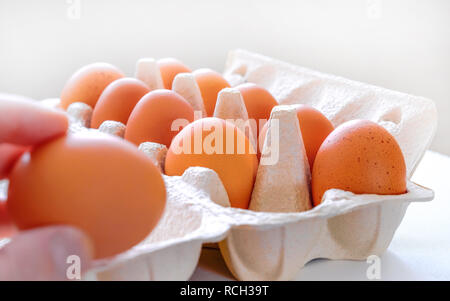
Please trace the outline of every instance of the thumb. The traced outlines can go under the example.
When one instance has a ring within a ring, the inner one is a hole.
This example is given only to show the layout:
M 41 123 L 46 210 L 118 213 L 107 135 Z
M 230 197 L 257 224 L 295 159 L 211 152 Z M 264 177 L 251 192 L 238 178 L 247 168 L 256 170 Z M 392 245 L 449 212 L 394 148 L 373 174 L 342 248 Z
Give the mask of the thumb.
M 21 232 L 12 238 L 10 242 L 0 249 L 0 280 L 14 280 L 18 281 L 27 280 L 68 280 L 67 275 L 67 269 L 71 266 L 71 262 L 67 263 L 68 257 L 72 255 L 78 256 L 80 265 L 80 271 L 84 272 L 90 267 L 92 256 L 91 244 L 81 231 L 67 226 L 51 226 L 53 227 L 40 228 Z

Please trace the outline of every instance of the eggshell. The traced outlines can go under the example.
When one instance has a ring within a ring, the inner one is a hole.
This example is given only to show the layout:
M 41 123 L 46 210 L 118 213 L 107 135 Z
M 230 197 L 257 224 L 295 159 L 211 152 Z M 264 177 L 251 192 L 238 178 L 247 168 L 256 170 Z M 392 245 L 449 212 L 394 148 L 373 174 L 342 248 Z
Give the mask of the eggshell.
M 312 168 L 314 164 L 315 159 L 317 152 L 325 139 L 334 129 L 333 124 L 318 110 L 310 106 L 304 105 L 298 105 L 296 109 L 302 136 L 304 143 L 310 167 Z
M 229 83 L 224 79 L 222 75 L 210 69 L 199 69 L 194 71 L 193 74 L 200 89 L 205 108 L 206 110 L 207 116 L 213 116 L 214 110 L 219 92 L 224 88 L 230 87 Z
M 131 113 L 138 101 L 151 90 L 142 81 L 132 78 L 122 78 L 113 82 L 107 86 L 100 96 L 98 101 L 93 111 L 90 127 L 93 128 L 98 128 L 104 121 L 108 120 L 117 121 L 126 124 Z
M 84 231 L 93 241 L 95 252 L 95 258 L 104 258 L 123 252 L 143 240 L 156 225 L 164 210 L 166 195 L 165 187 L 161 174 L 148 158 L 130 143 L 106 134 L 86 131 L 74 134 L 70 134 L 35 148 L 30 156 L 25 155 L 15 166 L 11 173 L 7 205 L 12 218 L 17 226 L 22 230 L 43 226 L 59 224 L 67 224 L 75 226 Z
M 248 208 L 248 207 L 257 169 L 257 158 L 253 147 L 244 134 L 236 127 L 232 124 L 221 119 L 212 117 L 198 120 L 185 127 L 174 139 L 169 149 L 166 157 L 165 168 L 166 174 L 170 176 L 182 175 L 187 168 L 195 166 L 207 167 L 217 172 L 225 187 L 232 207 L 243 208 Z M 243 146 L 242 150 L 239 146 Z
M 137 104 L 130 115 L 125 133 L 125 139 L 132 142 L 138 146 L 144 142 L 154 142 L 163 144 L 169 147 L 173 138 L 180 130 L 194 119 L 194 112 L 191 105 L 182 97 L 171 90 L 159 89 L 146 94 Z M 177 121 L 182 121 L 178 126 Z
M 94 108 L 103 90 L 112 82 L 125 76 L 118 68 L 110 64 L 104 63 L 95 63 L 83 67 L 74 73 L 65 85 L 61 94 L 61 101 L 60 106 L 65 110 L 71 103 L 78 102 L 84 102 Z
M 165 58 L 157 61 L 157 64 L 159 67 L 165 90 L 166 89 L 172 89 L 172 83 L 176 75 L 180 73 L 187 73 L 191 72 L 190 68 L 185 65 L 180 61 L 176 59 L 172 58 Z
M 255 84 L 251 83 L 245 83 L 234 87 L 239 90 L 242 96 L 250 119 L 254 119 L 258 125 L 257 130 L 257 135 L 259 135 L 259 132 L 269 118 L 272 110 L 278 103 L 274 97 L 264 88 Z
M 312 191 L 315 205 L 319 204 L 325 191 L 332 188 L 344 190 L 359 194 L 369 194 L 390 195 L 406 193 L 406 167 L 402 152 L 394 137 L 384 128 L 373 122 L 365 120 L 354 120 L 342 124 L 328 136 L 318 151 L 312 174 Z

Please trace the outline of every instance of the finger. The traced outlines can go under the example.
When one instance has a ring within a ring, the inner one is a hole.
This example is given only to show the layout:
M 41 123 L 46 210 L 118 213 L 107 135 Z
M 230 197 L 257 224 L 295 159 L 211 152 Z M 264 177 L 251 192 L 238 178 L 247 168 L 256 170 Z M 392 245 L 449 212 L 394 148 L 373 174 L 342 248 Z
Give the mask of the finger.
M 5 237 L 9 237 L 13 235 L 15 228 L 9 215 L 6 208 L 6 202 L 0 200 L 0 240 Z
M 0 94 L 0 143 L 9 143 L 27 146 L 35 145 L 60 135 L 66 132 L 68 125 L 68 121 L 66 115 L 61 111 L 54 109 L 50 109 L 40 105 L 38 102 L 14 95 Z
M 0 180 L 6 178 L 9 172 L 17 160 L 27 149 L 26 147 L 13 145 L 14 144 L 2 143 L 4 144 L 0 144 Z
M 78 256 L 80 260 L 80 271 L 83 272 L 90 267 L 92 256 L 91 246 L 88 240 L 81 231 L 70 227 L 62 226 L 52 226 L 54 227 L 40 228 L 26 231 L 14 236 L 10 242 L 0 250 L 0 280 L 15 280 L 19 281 L 26 280 L 68 280 L 67 272 L 72 263 L 67 263 L 68 257 L 72 255 Z

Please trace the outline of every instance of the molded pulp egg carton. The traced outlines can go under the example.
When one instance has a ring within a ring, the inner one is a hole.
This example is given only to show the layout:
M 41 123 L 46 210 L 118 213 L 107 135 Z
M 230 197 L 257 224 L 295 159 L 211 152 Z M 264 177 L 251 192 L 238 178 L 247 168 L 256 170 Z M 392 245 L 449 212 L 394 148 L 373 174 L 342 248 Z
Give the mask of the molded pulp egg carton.
M 195 270 L 204 243 L 218 243 L 227 266 L 236 278 L 242 280 L 289 280 L 294 278 L 308 261 L 317 258 L 363 260 L 372 255 L 379 255 L 386 250 L 410 203 L 432 200 L 434 195 L 431 190 L 408 181 L 406 195 L 356 195 L 349 192 L 333 189 L 326 192 L 323 203 L 309 211 L 284 213 L 261 212 L 230 208 L 227 194 L 217 174 L 208 168 L 191 167 L 180 177 L 164 176 L 168 194 L 167 205 L 160 223 L 144 241 L 131 249 L 115 257 L 97 261 L 95 269 L 86 277 L 104 280 L 187 280 Z M 427 99 L 392 91 L 295 66 L 242 50 L 236 50 L 229 53 L 224 75 L 232 86 L 245 82 L 252 82 L 267 88 L 281 104 L 279 112 L 292 115 L 292 106 L 301 103 L 308 104 L 322 111 L 336 126 L 351 119 L 369 119 L 385 127 L 397 140 L 404 154 L 409 178 L 431 142 L 437 126 L 437 113 L 433 102 Z M 204 111 L 198 87 L 191 74 L 179 74 L 175 80 L 172 88 L 186 98 L 196 110 Z M 232 109 L 216 109 L 216 113 L 229 118 L 243 117 L 247 114 L 233 88 L 220 92 L 217 106 L 224 106 L 224 100 Z M 153 59 L 143 59 L 138 62 L 136 76 L 153 88 L 161 87 L 160 74 Z M 72 105 L 71 131 L 84 130 L 92 110 L 81 103 Z M 152 143 L 144 143 L 140 147 L 162 171 L 166 148 Z M 108 122 L 101 127 L 100 131 L 122 136 L 125 126 L 114 122 Z M 288 143 L 281 132 L 280 161 L 283 160 L 283 143 Z M 255 143 L 255 134 L 247 133 L 251 142 Z M 50 105 L 58 104 L 58 99 L 45 101 Z M 298 122 L 294 122 L 296 130 L 299 134 Z M 280 194 L 278 202 L 282 202 L 284 196 Z

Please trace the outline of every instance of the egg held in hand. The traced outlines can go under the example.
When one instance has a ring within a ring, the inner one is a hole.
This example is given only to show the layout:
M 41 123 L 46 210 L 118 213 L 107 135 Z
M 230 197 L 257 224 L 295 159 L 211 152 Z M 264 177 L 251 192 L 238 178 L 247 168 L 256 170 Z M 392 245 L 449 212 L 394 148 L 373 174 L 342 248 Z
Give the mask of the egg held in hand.
M 14 167 L 9 177 L 10 181 L 7 204 L 8 211 L 15 224 L 21 229 L 26 229 L 59 224 L 75 226 L 85 232 L 93 243 L 96 258 L 108 257 L 125 251 L 143 240 L 157 224 L 164 210 L 166 199 L 165 185 L 159 171 L 146 156 L 130 143 L 112 136 L 95 132 L 83 132 L 65 136 L 39 146 L 32 151 L 30 155 L 24 155 Z
M 170 90 L 162 89 L 158 89 L 150 92 L 143 97 L 137 104 L 130 115 L 126 126 L 125 139 L 138 145 L 144 142 L 153 142 L 166 145 L 168 148 L 174 136 L 185 126 L 194 120 L 194 111 L 191 105 L 180 95 Z
M 401 194 L 406 192 L 406 165 L 401 149 L 393 136 L 385 129 L 376 123 L 365 120 L 353 120 L 342 124 L 335 129 L 325 140 L 317 153 L 312 172 L 312 192 L 315 206 L 320 204 L 325 191 L 332 188 L 344 190 L 359 194 L 375 194 L 386 195 Z
M 102 123 L 108 120 L 117 121 L 126 124 L 131 113 L 135 106 L 142 97 L 150 91 L 147 85 L 138 79 L 130 78 L 122 78 L 113 82 L 107 86 L 100 96 L 93 111 L 90 127 L 93 128 L 99 128 Z
M 212 117 L 197 120 L 186 127 L 174 138 L 168 151 L 165 163 L 165 170 L 167 175 L 171 176 L 182 175 L 185 170 L 190 167 L 199 166 L 209 168 L 215 171 L 221 180 L 227 192 L 232 207 L 247 209 L 249 204 L 258 165 L 258 163 L 255 151 L 244 133 L 231 123 L 221 119 Z
M 75 102 L 82 102 L 87 104 L 92 108 L 94 108 L 100 96 L 106 87 L 112 82 L 120 78 L 124 77 L 124 75 L 119 69 L 112 65 L 107 63 L 95 63 L 83 67 L 74 73 L 65 85 L 61 94 L 61 101 L 60 105 L 63 109 L 67 109 L 69 105 Z

